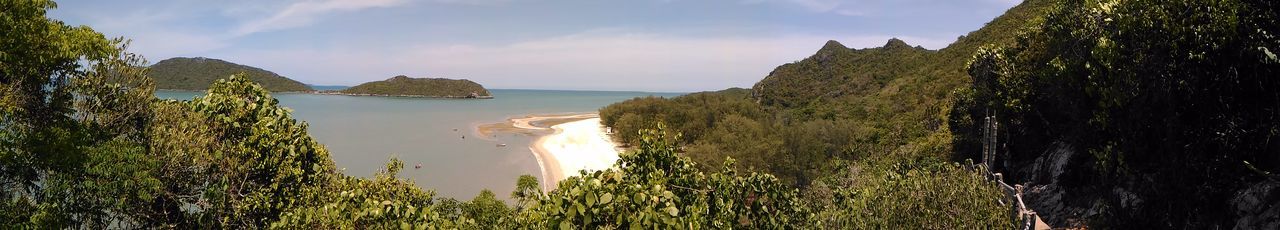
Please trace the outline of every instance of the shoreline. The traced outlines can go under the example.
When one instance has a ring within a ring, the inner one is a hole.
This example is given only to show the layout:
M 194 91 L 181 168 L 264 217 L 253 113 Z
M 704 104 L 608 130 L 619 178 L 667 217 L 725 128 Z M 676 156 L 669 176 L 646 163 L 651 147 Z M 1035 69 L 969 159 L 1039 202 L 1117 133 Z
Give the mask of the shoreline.
M 489 139 L 497 133 L 509 133 L 522 134 L 530 136 L 536 136 L 549 135 L 554 133 L 552 126 L 565 123 L 586 119 L 599 117 L 597 113 L 562 113 L 560 114 L 550 114 L 526 115 L 519 117 L 512 117 L 508 118 L 503 122 L 474 125 L 474 133 L 483 138 Z
M 616 161 L 620 152 L 618 147 L 605 132 L 597 113 L 576 113 L 572 114 L 546 115 L 528 115 L 518 118 L 509 118 L 506 122 L 477 126 L 476 131 L 484 137 L 500 132 L 509 133 L 517 133 L 539 137 L 528 146 L 538 163 L 542 176 L 542 188 L 544 192 L 554 189 L 560 181 L 572 176 L 578 176 L 580 170 L 594 171 L 610 168 Z
M 320 90 L 315 90 L 305 92 L 310 94 L 325 95 L 355 96 L 360 97 L 391 97 L 414 98 L 448 99 L 494 99 L 493 95 L 473 96 L 442 96 L 420 95 L 402 95 L 380 94 L 370 94 L 350 93 L 346 93 L 334 91 Z
M 380 94 L 368 94 L 346 93 L 324 90 L 311 90 L 309 91 L 286 91 L 270 92 L 274 94 L 280 93 L 285 94 L 303 94 L 326 95 L 343 96 L 366 97 L 381 97 L 404 98 L 415 98 L 438 99 L 494 99 L 494 96 L 490 95 L 476 96 L 441 96 L 419 95 L 402 95 Z M 198 90 L 184 89 L 156 89 L 156 91 L 173 92 L 191 92 L 198 93 L 207 91 L 207 89 Z

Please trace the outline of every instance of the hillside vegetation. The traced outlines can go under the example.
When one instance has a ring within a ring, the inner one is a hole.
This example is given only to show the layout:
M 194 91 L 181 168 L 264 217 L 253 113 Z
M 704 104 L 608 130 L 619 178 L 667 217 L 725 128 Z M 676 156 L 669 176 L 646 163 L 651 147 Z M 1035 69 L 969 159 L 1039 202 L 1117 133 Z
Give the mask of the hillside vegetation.
M 160 61 L 150 66 L 148 75 L 155 80 L 157 89 L 176 90 L 205 90 L 218 79 L 225 78 L 234 74 L 243 74 L 252 81 L 262 85 L 267 89 L 273 92 L 295 92 L 312 91 L 310 87 L 302 83 L 263 69 L 229 62 L 223 60 L 200 57 L 187 58 L 183 56 Z
M 955 53 L 971 53 L 979 48 L 974 43 L 1008 44 L 1020 28 L 1028 27 L 1053 5 L 1050 1 L 1029 1 L 1013 8 L 981 29 L 961 38 L 958 42 L 937 52 L 911 46 L 901 40 L 892 39 L 883 47 L 852 50 L 832 40 L 811 57 L 778 67 L 749 91 L 737 90 L 697 93 L 670 99 L 656 98 L 639 98 L 611 105 L 601 110 L 603 123 L 618 130 L 620 140 L 625 143 L 636 143 L 635 130 L 652 128 L 652 124 L 663 122 L 683 133 L 681 143 L 688 144 L 685 155 L 711 163 L 720 162 L 726 153 L 739 160 L 740 167 L 773 173 L 798 186 L 805 187 L 822 177 L 842 170 L 829 163 L 837 160 L 854 161 L 870 158 L 888 157 L 906 162 L 934 159 L 947 159 L 950 154 L 950 135 L 945 125 L 951 92 L 960 88 L 966 80 L 964 60 L 970 58 Z M 779 160 L 789 161 L 785 163 L 771 163 Z
M 465 98 L 479 98 L 492 97 L 489 91 L 479 84 L 465 79 L 423 78 L 411 78 L 401 75 L 381 81 L 368 82 L 338 91 L 347 94 L 389 96 L 409 96 L 432 97 Z
M 961 178 L 975 178 L 975 173 L 947 167 L 948 162 L 991 161 L 1009 184 L 1028 184 L 1027 201 L 1054 226 L 1084 225 L 1123 228 L 1213 228 L 1218 227 L 1275 228 L 1279 188 L 1277 176 L 1277 110 L 1277 32 L 1276 3 L 1258 1 L 1158 1 L 1088 2 L 1031 0 L 1018 5 L 980 29 L 937 51 L 915 49 L 894 38 L 881 48 L 849 49 L 832 40 L 810 58 L 780 66 L 754 86 L 749 97 L 737 92 L 707 92 L 672 98 L 637 98 L 601 109 L 602 119 L 623 143 L 635 143 L 639 137 L 629 134 L 663 123 L 684 134 L 682 153 L 700 163 L 713 164 L 728 156 L 739 160 L 739 169 L 773 174 L 801 189 L 822 220 L 860 225 L 870 223 L 898 226 L 951 221 L 947 226 L 990 220 L 972 211 L 993 207 L 943 200 L 982 200 L 997 192 Z M 995 158 L 981 159 L 984 117 L 993 115 L 1000 124 Z M 915 219 L 932 213 L 954 213 L 944 220 Z
M 801 107 L 824 98 L 859 97 L 874 93 L 895 79 L 920 66 L 935 52 L 919 47 L 911 47 L 904 41 L 895 38 L 890 40 L 882 47 L 862 49 L 851 49 L 835 41 L 829 41 L 811 57 L 801 61 L 780 66 L 754 86 L 752 90 L 763 105 L 773 105 L 781 107 Z
M 811 57 L 777 67 L 747 93 L 737 90 L 698 93 L 674 98 L 638 98 L 608 106 L 601 110 L 602 122 L 613 129 L 622 143 L 636 143 L 640 138 L 633 133 L 663 122 L 682 134 L 683 154 L 703 165 L 719 165 L 727 156 L 736 159 L 738 170 L 769 173 L 802 190 L 817 216 L 834 228 L 880 228 L 896 226 L 933 226 L 939 228 L 979 223 L 1013 223 L 1012 216 L 999 214 L 1010 208 L 996 203 L 1003 196 L 999 190 L 965 165 L 951 163 L 952 137 L 947 127 L 947 117 L 953 92 L 967 83 L 966 64 L 982 44 L 1012 44 L 1019 30 L 1036 26 L 1042 15 L 1055 8 L 1053 1 L 1028 1 L 1019 5 L 944 49 L 933 51 L 909 45 L 906 41 L 891 39 L 882 48 L 850 49 L 835 41 L 829 41 Z M 929 213 L 951 213 L 936 216 Z

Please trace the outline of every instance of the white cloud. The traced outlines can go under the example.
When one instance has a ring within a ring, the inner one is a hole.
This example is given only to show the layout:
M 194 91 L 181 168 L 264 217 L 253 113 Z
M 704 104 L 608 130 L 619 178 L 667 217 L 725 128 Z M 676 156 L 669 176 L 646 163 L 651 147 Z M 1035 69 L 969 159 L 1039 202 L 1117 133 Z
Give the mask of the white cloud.
M 67 13 L 81 16 L 91 22 L 94 29 L 103 33 L 109 37 L 123 37 L 131 40 L 129 51 L 149 57 L 168 57 L 198 54 L 204 52 L 228 47 L 231 45 L 215 33 L 189 28 L 180 27 L 176 28 L 167 28 L 161 25 L 167 22 L 181 19 L 183 15 L 172 10 L 173 6 L 164 6 L 156 8 L 146 9 L 108 15 L 89 14 L 87 9 L 76 9 Z
M 139 32 L 125 36 L 132 39 L 130 50 L 132 52 L 145 55 L 149 60 L 154 62 L 153 58 L 200 55 L 205 52 L 225 48 L 231 45 L 225 41 L 217 38 L 195 34 L 157 30 L 139 31 Z
M 308 25 L 316 21 L 317 17 L 331 12 L 352 11 L 370 8 L 387 7 L 399 5 L 407 2 L 403 0 L 323 0 L 321 1 L 307 1 L 294 3 L 287 6 L 270 16 L 255 20 L 248 21 L 232 31 L 232 36 L 242 36 L 260 32 L 290 28 Z
M 802 59 L 812 54 L 828 40 L 834 38 L 851 47 L 858 48 L 882 46 L 892 36 L 793 36 L 754 38 L 698 38 L 666 36 L 659 34 L 632 33 L 612 29 L 498 45 L 464 44 L 421 44 L 383 50 L 362 49 L 355 47 L 324 50 L 284 50 L 256 51 L 234 54 L 235 62 L 262 67 L 307 83 L 320 84 L 350 84 L 383 79 L 400 74 L 417 77 L 469 78 L 492 88 L 522 88 L 679 91 L 712 90 L 733 87 L 749 87 L 779 65 Z M 929 47 L 939 47 L 947 43 L 926 39 L 902 38 L 913 45 L 924 40 Z

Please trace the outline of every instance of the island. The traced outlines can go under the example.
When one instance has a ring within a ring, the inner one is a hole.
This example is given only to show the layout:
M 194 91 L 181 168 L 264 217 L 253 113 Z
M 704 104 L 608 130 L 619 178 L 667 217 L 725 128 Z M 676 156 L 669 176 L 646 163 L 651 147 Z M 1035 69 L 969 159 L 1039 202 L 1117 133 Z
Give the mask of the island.
M 157 89 L 166 90 L 176 90 L 199 91 L 205 90 L 218 79 L 226 78 L 234 74 L 243 73 L 252 81 L 272 92 L 310 92 L 314 89 L 303 83 L 260 68 L 239 64 L 217 59 L 202 57 L 177 57 L 163 60 L 150 66 L 148 74 L 155 81 Z
M 493 98 L 489 91 L 479 84 L 469 80 L 463 79 L 431 78 L 412 78 L 402 75 L 380 81 L 368 82 L 345 89 L 334 91 L 318 91 L 316 93 L 358 96 L 412 97 L 439 98 L 456 98 L 489 99 Z

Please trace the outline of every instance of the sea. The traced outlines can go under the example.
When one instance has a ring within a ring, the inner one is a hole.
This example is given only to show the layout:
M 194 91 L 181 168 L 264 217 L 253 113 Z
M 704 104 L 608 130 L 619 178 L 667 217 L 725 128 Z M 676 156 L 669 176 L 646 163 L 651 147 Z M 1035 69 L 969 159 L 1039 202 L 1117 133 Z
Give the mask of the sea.
M 278 93 L 273 95 L 284 106 L 290 109 L 294 118 L 308 124 L 308 133 L 327 148 L 337 167 L 347 175 L 370 178 L 385 166 L 389 159 L 394 157 L 403 161 L 406 167 L 400 171 L 400 177 L 411 180 L 424 189 L 434 190 L 438 197 L 450 197 L 461 200 L 470 200 L 485 188 L 492 191 L 500 198 L 506 198 L 515 187 L 517 178 L 525 174 L 541 177 L 540 169 L 529 147 L 536 137 L 519 134 L 500 134 L 483 138 L 477 136 L 475 127 L 481 124 L 504 122 L 509 118 L 535 114 L 552 114 L 594 112 L 607 105 L 637 97 L 674 97 L 683 93 L 491 89 L 494 99 L 443 99 L 326 95 L 299 93 Z M 205 93 L 189 91 L 156 91 L 157 98 L 188 100 Z M 325 86 L 326 91 L 342 87 Z

